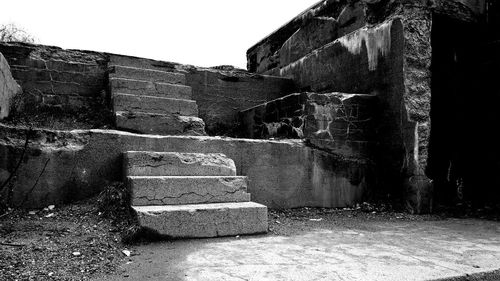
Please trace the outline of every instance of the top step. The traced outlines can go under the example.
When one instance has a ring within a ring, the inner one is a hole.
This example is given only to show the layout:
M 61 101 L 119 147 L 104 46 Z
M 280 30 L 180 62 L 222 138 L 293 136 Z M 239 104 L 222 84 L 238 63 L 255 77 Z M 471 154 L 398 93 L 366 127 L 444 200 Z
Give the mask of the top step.
M 128 176 L 236 176 L 236 169 L 234 161 L 223 154 L 180 153 L 174 152 L 159 152 L 137 151 L 129 151 L 124 153 L 124 174 Z
M 116 78 L 125 78 L 138 80 L 142 80 L 152 82 L 158 82 L 176 84 L 180 84 L 185 85 L 186 83 L 185 75 L 180 73 L 168 72 L 158 70 L 138 68 L 126 66 L 112 65 L 109 71 L 111 77 Z

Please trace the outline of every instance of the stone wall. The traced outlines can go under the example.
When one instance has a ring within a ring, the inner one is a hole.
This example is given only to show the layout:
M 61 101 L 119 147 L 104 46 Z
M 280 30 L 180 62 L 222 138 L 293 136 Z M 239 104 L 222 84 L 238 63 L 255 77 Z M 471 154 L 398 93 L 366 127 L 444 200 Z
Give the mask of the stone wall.
M 70 109 L 79 109 L 88 107 L 94 102 L 95 98 L 106 96 L 105 91 L 107 87 L 106 73 L 107 69 L 107 58 L 104 54 L 88 51 L 66 50 L 56 47 L 18 43 L 0 43 L 0 50 L 10 64 L 13 76 L 22 88 L 25 102 L 35 105 L 63 107 Z
M 359 95 L 339 93 L 309 93 L 305 92 L 289 95 L 240 112 L 241 128 L 239 136 L 255 139 L 267 139 L 271 138 L 284 139 L 304 139 L 313 146 L 350 157 L 367 158 L 369 154 L 368 148 L 375 139 L 374 130 L 376 123 L 377 97 L 372 95 Z
M 5 118 L 9 116 L 10 110 L 13 103 L 13 98 L 21 92 L 21 88 L 20 87 L 13 78 L 11 74 L 10 68 L 7 62 L 0 52 L 0 120 Z
M 238 174 L 248 176 L 249 180 L 248 190 L 252 196 L 252 200 L 266 205 L 271 208 L 316 207 L 346 207 L 360 202 L 372 177 L 369 163 L 361 160 L 344 159 L 337 155 L 310 148 L 301 141 L 268 141 L 211 137 L 154 136 L 133 134 L 116 131 L 93 130 L 64 132 L 60 131 L 36 130 L 31 133 L 29 146 L 21 165 L 12 182 L 14 192 L 13 203 L 31 207 L 42 207 L 52 204 L 59 204 L 85 198 L 98 192 L 109 182 L 122 180 L 122 152 L 127 151 L 152 151 L 214 153 L 223 153 L 235 161 Z M 0 125 L 0 182 L 7 178 L 18 163 L 26 138 L 26 130 L 12 128 Z

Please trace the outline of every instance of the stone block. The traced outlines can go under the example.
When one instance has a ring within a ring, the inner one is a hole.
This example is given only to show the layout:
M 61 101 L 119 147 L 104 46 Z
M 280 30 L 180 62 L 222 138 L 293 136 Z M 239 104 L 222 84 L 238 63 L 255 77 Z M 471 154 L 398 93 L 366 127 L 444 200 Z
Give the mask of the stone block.
M 164 205 L 203 204 L 212 203 L 235 202 L 245 202 L 250 201 L 250 194 L 246 192 L 247 188 L 247 178 L 234 176 L 230 177 L 226 176 L 161 176 L 157 177 L 147 176 L 144 177 L 138 176 L 127 177 L 129 186 L 132 192 L 132 205 L 139 206 Z
M 131 151 L 124 153 L 124 173 L 128 176 L 236 176 L 236 169 L 234 161 L 223 154 L 180 153 L 174 152 L 150 152 L 142 151 L 138 152 Z
M 8 116 L 9 115 L 13 97 L 20 93 L 22 91 L 20 86 L 17 83 L 12 76 L 9 65 L 1 53 L 0 54 L 0 120 Z
M 131 112 L 119 111 L 115 113 L 115 121 L 116 127 L 122 130 L 139 133 L 146 134 L 171 135 L 206 135 L 204 128 L 205 128 L 205 124 L 203 120 L 197 117 L 168 114 L 159 114 L 139 112 Z
M 286 96 L 249 109 L 240 113 L 240 118 L 242 125 L 242 136 L 253 138 L 296 138 L 342 140 L 370 141 L 373 136 L 373 120 L 375 116 L 377 99 L 376 95 L 371 95 L 336 93 L 298 93 Z
M 198 111 L 197 106 L 195 101 L 190 100 L 166 98 L 161 97 L 132 95 L 130 94 L 115 93 L 113 96 L 113 105 L 116 112 L 120 111 L 141 112 L 164 114 L 176 114 L 184 116 L 198 116 Z
M 251 202 L 246 202 L 242 203 L 205 204 L 199 205 L 167 206 L 162 206 L 132 207 L 136 211 L 140 226 L 154 231 L 163 236 L 175 238 L 203 238 L 242 235 L 265 233 L 268 231 L 267 212 L 266 206 Z
M 151 69 L 147 69 L 125 66 L 113 65 L 110 69 L 110 77 L 115 78 L 119 78 L 136 79 L 151 82 L 157 82 L 175 84 L 185 84 L 186 82 L 185 75 L 180 73 L 162 71 L 158 70 Z
M 303 57 L 312 51 L 334 40 L 338 37 L 338 23 L 334 18 L 322 17 L 317 17 L 311 19 L 307 24 L 296 31 L 283 45 L 279 51 L 279 66 L 282 67 L 287 65 Z
M 191 87 L 183 85 L 166 83 L 145 81 L 141 80 L 128 79 L 122 78 L 110 78 L 110 84 L 112 93 L 124 93 L 128 94 L 141 95 L 162 97 L 180 99 L 185 99 L 189 100 L 192 99 L 192 92 Z

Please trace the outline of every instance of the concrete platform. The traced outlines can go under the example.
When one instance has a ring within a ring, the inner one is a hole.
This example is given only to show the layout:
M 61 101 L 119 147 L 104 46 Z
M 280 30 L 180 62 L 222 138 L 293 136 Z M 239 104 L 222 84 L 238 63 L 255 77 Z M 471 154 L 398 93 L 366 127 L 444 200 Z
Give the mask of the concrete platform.
M 140 225 L 146 228 L 152 229 L 162 235 L 177 238 L 184 238 L 215 237 L 264 233 L 268 231 L 267 212 L 267 207 L 263 205 L 251 202 L 244 202 L 240 203 L 203 204 L 199 205 L 165 206 L 150 206 L 142 207 L 132 206 L 137 213 Z
M 201 136 L 206 135 L 204 128 L 205 124 L 201 118 L 190 116 L 185 116 L 169 114 L 148 113 L 142 112 L 131 112 L 119 111 L 115 113 L 115 124 L 118 129 L 142 134 L 165 135 L 194 135 Z
M 131 176 L 236 176 L 236 167 L 233 160 L 222 154 L 213 153 L 209 154 L 191 153 L 162 152 L 130 151 L 124 153 L 124 174 Z
M 327 223 L 309 221 L 309 217 L 299 221 L 301 232 L 291 235 L 269 235 L 257 237 L 234 237 L 230 238 L 178 241 L 167 243 L 154 243 L 130 248 L 133 256 L 123 262 L 122 271 L 114 276 L 104 276 L 101 280 L 215 280 L 219 281 L 246 280 L 308 281 L 321 280 L 362 281 L 417 281 L 440 280 L 458 281 L 481 280 L 500 280 L 500 223 L 473 219 L 452 219 L 425 221 L 397 219 L 397 216 L 381 220 L 375 214 L 375 218 L 363 220 L 352 218 L 336 219 Z
M 195 101 L 182 99 L 177 99 L 143 95 L 141 96 L 123 93 L 115 93 L 113 96 L 113 103 L 115 112 L 121 111 L 157 113 L 160 114 L 176 114 L 186 116 L 198 116 L 198 109 Z
M 127 178 L 129 186 L 132 192 L 132 205 L 137 206 L 170 205 L 197 204 L 219 203 L 230 202 L 245 202 L 250 201 L 250 195 L 247 191 L 247 178 L 242 176 L 159 176 L 155 177 L 147 176 L 133 176 Z
M 176 84 L 185 84 L 186 82 L 185 75 L 178 73 L 162 71 L 158 70 L 148 69 L 126 66 L 112 65 L 110 71 L 110 77 L 115 78 L 120 78 L 137 79 L 152 82 L 158 82 Z
M 178 99 L 192 100 L 192 91 L 191 87 L 183 85 L 177 84 L 165 83 L 131 79 L 121 78 L 110 78 L 110 85 L 113 93 L 122 93 L 140 95 L 154 96 Z

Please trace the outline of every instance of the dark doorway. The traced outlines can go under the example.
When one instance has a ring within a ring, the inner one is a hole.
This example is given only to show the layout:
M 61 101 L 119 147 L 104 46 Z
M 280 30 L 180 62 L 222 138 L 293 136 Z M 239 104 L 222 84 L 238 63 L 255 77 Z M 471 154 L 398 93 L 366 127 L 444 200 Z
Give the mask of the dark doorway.
M 499 99 L 500 79 L 500 65 L 496 58 L 500 49 L 495 47 L 495 40 L 490 38 L 486 21 L 473 23 L 458 20 L 446 15 L 434 14 L 432 33 L 432 67 L 431 130 L 427 174 L 434 182 L 435 199 L 441 204 L 452 204 L 458 201 L 467 201 L 479 205 L 498 204 L 500 191 L 500 137 Z

